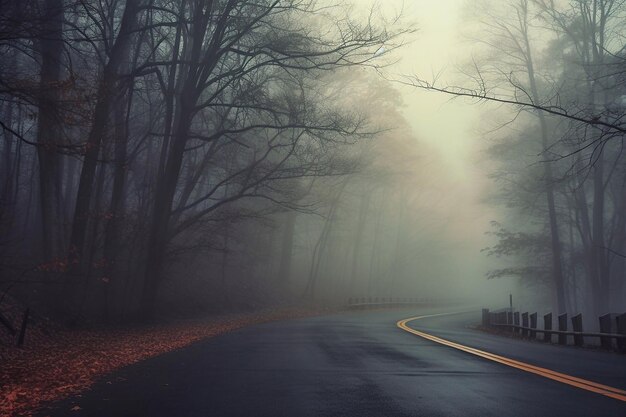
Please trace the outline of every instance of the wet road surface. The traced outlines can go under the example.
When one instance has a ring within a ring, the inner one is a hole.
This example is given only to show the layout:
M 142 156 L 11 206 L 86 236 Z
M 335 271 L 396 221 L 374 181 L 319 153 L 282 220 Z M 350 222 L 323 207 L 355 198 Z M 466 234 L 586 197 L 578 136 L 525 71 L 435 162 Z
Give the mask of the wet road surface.
M 255 325 L 197 343 L 188 347 L 127 367 L 105 377 L 82 395 L 55 404 L 39 416 L 144 417 L 177 417 L 266 416 L 270 417 L 343 416 L 367 417 L 372 416 L 477 416 L 626 417 L 626 403 L 478 357 L 403 331 L 395 325 L 398 320 L 414 316 L 440 313 L 446 309 L 414 309 L 357 312 Z M 424 318 L 409 323 L 412 328 L 449 340 L 517 360 L 626 390 L 626 355 L 524 341 L 483 333 L 471 327 L 480 322 L 480 311 Z M 77 405 L 81 410 L 70 411 Z

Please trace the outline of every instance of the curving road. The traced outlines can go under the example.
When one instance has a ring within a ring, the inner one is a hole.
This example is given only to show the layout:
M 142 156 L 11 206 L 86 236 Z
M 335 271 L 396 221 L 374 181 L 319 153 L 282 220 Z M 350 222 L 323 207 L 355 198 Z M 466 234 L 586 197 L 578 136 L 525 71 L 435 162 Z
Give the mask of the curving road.
M 341 416 L 369 417 L 424 416 L 468 417 L 509 416 L 626 417 L 626 402 L 559 382 L 428 340 L 398 328 L 396 324 L 399 320 L 414 316 L 441 313 L 443 309 L 423 309 L 358 312 L 256 325 L 197 343 L 189 347 L 145 361 L 118 371 L 99 382 L 88 393 L 56 404 L 40 416 L 140 417 L 177 417 L 266 416 L 270 417 Z M 547 345 L 486 334 L 472 329 L 480 319 L 480 313 L 476 312 L 428 317 L 406 323 L 409 327 L 447 340 L 626 391 L 626 355 Z M 80 411 L 69 411 L 78 404 Z

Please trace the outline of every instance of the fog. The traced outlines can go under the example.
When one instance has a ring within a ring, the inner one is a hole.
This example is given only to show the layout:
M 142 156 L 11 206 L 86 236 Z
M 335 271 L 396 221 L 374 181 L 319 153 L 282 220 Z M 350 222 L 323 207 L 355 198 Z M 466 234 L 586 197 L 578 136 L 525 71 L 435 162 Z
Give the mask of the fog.
M 49 0 L 41 7 L 0 2 L 7 15 L 1 19 L 0 110 L 1 131 L 0 296 L 70 322 L 123 321 L 310 303 L 338 307 L 355 298 L 418 298 L 432 302 L 500 308 L 508 306 L 510 293 L 519 308 L 597 315 L 625 310 L 626 196 L 622 151 L 626 89 L 624 39 L 626 6 L 615 0 L 590 9 L 587 1 L 499 1 L 453 0 L 316 2 L 312 1 L 219 1 L 208 11 L 200 2 L 129 1 L 108 5 L 81 5 Z

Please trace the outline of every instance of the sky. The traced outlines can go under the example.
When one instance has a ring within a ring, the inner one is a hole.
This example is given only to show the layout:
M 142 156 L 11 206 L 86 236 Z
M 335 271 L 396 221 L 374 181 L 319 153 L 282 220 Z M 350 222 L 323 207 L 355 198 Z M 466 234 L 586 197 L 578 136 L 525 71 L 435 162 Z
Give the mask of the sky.
M 490 183 L 487 177 L 487 169 L 481 162 L 486 141 L 481 138 L 480 115 L 486 108 L 461 99 L 456 99 L 437 93 L 428 92 L 399 84 L 395 87 L 400 91 L 405 102 L 404 115 L 414 131 L 418 142 L 415 146 L 421 146 L 429 152 L 437 152 L 438 160 L 445 165 L 444 170 L 447 174 L 446 182 L 441 184 L 442 205 L 456 209 L 446 213 L 465 238 L 482 239 L 490 220 L 498 214 L 482 203 Z M 423 79 L 432 79 L 434 74 L 440 74 L 440 82 L 452 84 L 460 82 L 457 68 L 471 58 L 471 49 L 463 38 L 461 15 L 466 0 L 415 0 L 404 4 L 404 13 L 409 21 L 415 21 L 418 30 L 412 37 L 410 43 L 399 51 L 399 61 L 386 70 L 391 76 L 399 78 L 408 75 L 416 75 Z M 401 1 L 387 1 L 383 6 L 396 11 Z M 458 210 L 459 201 L 463 202 L 464 210 Z
M 511 282 L 486 283 L 485 272 L 494 266 L 495 260 L 489 259 L 479 251 L 493 243 L 485 233 L 490 230 L 490 221 L 498 219 L 499 214 L 496 208 L 483 203 L 492 184 L 488 177 L 488 169 L 483 152 L 488 143 L 481 135 L 481 115 L 490 109 L 488 105 L 477 105 L 462 99 L 456 99 L 437 93 L 427 92 L 399 84 L 395 86 L 401 94 L 405 105 L 403 111 L 415 134 L 416 144 L 422 151 L 438 153 L 433 159 L 444 165 L 435 171 L 447 173 L 434 187 L 437 198 L 423 202 L 426 206 L 430 205 L 431 217 L 429 221 L 444 224 L 449 255 L 462 261 L 466 268 L 458 272 L 473 277 L 466 281 L 467 287 L 476 291 L 488 284 L 490 290 L 503 296 L 510 290 Z M 399 0 L 388 0 L 377 3 L 385 15 L 392 16 L 402 9 L 405 20 L 416 23 L 417 32 L 411 35 L 410 42 L 397 52 L 398 61 L 385 70 L 389 79 L 415 75 L 422 79 L 433 80 L 433 74 L 439 74 L 439 81 L 443 84 L 461 84 L 458 67 L 471 59 L 472 44 L 463 37 L 463 12 L 468 0 L 413 0 L 403 2 Z M 371 6 L 372 0 L 355 0 L 365 9 Z

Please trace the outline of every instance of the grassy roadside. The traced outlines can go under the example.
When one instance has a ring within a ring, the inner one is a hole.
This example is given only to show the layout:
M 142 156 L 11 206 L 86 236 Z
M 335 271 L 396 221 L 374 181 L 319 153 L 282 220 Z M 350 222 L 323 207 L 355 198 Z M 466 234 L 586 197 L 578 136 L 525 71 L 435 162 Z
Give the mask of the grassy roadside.
M 119 368 L 186 346 L 199 340 L 215 336 L 250 325 L 277 320 L 306 317 L 328 313 L 332 310 L 293 307 L 238 314 L 215 316 L 207 319 L 183 320 L 161 324 L 119 329 L 114 328 L 72 331 L 62 330 L 32 346 L 27 346 L 23 349 L 14 349 L 9 353 L 4 353 L 0 369 L 0 415 L 10 417 L 28 417 L 44 404 L 62 399 L 88 389 L 96 379 Z

